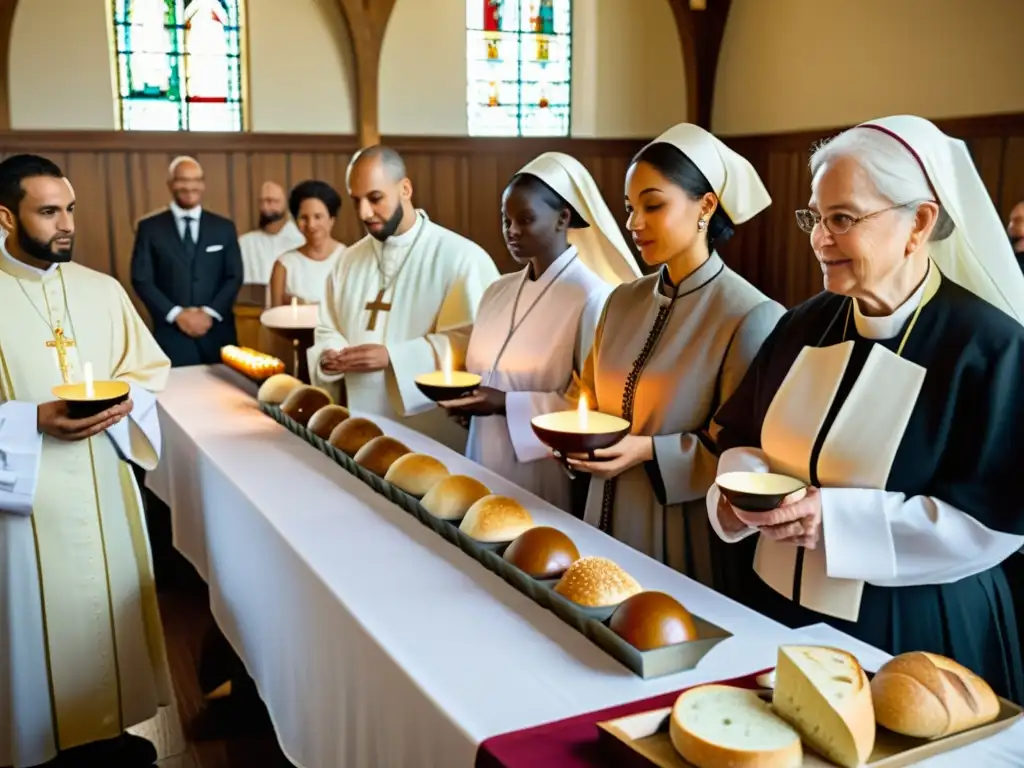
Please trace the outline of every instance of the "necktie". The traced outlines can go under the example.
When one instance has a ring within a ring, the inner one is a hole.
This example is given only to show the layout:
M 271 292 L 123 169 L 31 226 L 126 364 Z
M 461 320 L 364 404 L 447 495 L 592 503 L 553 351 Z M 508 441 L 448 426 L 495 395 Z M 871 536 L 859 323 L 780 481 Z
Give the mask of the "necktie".
M 196 247 L 196 241 L 193 236 L 192 227 L 192 222 L 196 220 L 190 216 L 183 216 L 184 228 L 182 240 L 186 253 L 190 256 L 194 255 Z

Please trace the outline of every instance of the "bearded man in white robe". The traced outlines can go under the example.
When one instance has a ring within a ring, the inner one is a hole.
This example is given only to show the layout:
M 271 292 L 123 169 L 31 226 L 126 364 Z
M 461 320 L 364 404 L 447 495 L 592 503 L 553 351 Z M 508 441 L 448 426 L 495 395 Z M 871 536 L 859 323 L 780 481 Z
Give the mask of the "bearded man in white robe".
M 466 431 L 420 393 L 413 382 L 417 375 L 441 369 L 447 344 L 443 332 L 473 323 L 483 291 L 500 276 L 491 258 L 475 243 L 432 222 L 424 211 L 415 208 L 412 201 L 413 188 L 401 156 L 389 147 L 373 146 L 355 155 L 347 172 L 348 193 L 369 234 L 348 249 L 331 274 L 319 312 L 319 323 L 308 358 L 312 383 L 331 390 L 337 401 L 358 412 L 390 416 L 460 452 L 465 448 Z
M 19 154 L 0 162 L 0 447 L 0 765 L 34 766 L 60 755 L 60 766 L 140 766 L 153 764 L 157 752 L 149 741 L 125 734 L 126 729 L 155 715 L 159 706 L 171 703 L 171 689 L 141 499 L 129 461 L 148 471 L 156 466 L 161 442 L 154 395 L 166 384 L 170 365 L 118 281 L 72 262 L 75 194 L 58 167 L 44 158 Z M 97 381 L 127 381 L 130 398 L 89 418 L 70 418 L 67 403 L 54 397 L 55 385 L 82 383 L 90 366 Z

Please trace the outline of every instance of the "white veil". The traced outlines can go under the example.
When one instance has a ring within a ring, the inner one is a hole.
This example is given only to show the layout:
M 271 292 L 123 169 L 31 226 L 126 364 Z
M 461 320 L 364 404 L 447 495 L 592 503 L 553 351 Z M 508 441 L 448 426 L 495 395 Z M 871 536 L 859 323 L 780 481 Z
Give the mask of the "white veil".
M 579 161 L 569 155 L 558 152 L 548 152 L 542 154 L 519 170 L 516 175 L 527 174 L 540 179 L 571 205 L 581 221 L 575 217 L 568 239 L 577 249 L 580 260 L 597 275 L 612 285 L 631 281 L 641 276 L 639 268 L 616 222 L 591 175 Z
M 998 213 L 963 141 L 946 135 L 927 119 L 903 115 L 869 121 L 857 127 L 879 130 L 901 142 L 918 160 L 940 204 L 953 221 L 956 229 L 948 238 L 928 244 L 930 254 L 944 275 L 1024 324 L 1024 278 Z

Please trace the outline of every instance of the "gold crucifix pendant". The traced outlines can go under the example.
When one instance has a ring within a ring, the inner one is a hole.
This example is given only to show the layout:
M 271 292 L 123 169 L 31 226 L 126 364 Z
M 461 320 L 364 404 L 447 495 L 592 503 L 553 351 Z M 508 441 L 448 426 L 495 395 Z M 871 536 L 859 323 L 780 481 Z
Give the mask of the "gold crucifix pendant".
M 71 383 L 70 378 L 67 354 L 67 349 L 71 347 L 75 346 L 75 340 L 66 337 L 64 332 L 59 323 L 53 330 L 54 340 L 45 342 L 47 347 L 56 349 L 58 361 L 63 383 Z

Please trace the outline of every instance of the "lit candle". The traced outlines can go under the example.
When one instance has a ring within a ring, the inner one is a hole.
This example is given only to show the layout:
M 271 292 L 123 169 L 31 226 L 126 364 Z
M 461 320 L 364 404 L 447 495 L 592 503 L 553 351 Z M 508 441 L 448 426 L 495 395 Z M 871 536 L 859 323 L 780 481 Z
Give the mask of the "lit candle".
M 83 373 L 86 395 L 87 398 L 91 399 L 95 398 L 93 368 L 91 362 L 85 362 L 83 366 Z
M 446 346 L 445 351 L 443 364 L 444 384 L 447 386 L 451 386 L 453 382 L 453 366 L 450 346 Z
M 589 416 L 589 412 L 586 394 L 581 394 L 577 409 L 578 417 L 578 426 L 580 432 L 584 433 L 588 430 Z
M 291 300 L 292 313 L 293 319 L 298 319 L 298 301 L 297 297 L 293 296 Z

